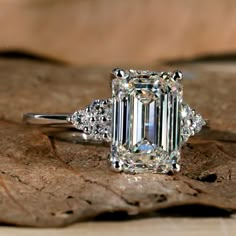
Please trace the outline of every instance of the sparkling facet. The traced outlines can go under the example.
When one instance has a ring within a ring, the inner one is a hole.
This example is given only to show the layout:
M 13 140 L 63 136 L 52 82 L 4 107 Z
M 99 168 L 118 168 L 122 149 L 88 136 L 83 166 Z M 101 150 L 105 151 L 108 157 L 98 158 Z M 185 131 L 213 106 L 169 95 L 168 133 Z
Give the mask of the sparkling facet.
M 180 118 L 181 107 L 180 100 L 182 100 L 182 88 L 177 81 L 173 81 L 170 74 L 160 75 L 156 73 L 145 71 L 129 71 L 130 75 L 128 79 L 115 78 L 112 82 L 113 105 L 112 130 L 112 147 L 111 160 L 123 163 L 123 170 L 134 173 L 148 171 L 166 173 L 172 170 L 174 165 L 179 161 L 180 139 Z

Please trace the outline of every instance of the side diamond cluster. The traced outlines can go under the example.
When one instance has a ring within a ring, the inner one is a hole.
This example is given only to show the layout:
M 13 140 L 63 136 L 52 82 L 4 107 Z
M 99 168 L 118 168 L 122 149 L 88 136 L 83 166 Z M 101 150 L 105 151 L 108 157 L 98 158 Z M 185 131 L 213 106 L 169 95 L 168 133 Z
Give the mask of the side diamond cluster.
M 189 137 L 194 135 L 199 132 L 206 123 L 205 121 L 200 114 L 195 112 L 195 110 L 191 109 L 189 105 L 183 103 L 181 107 L 181 142 L 184 143 L 189 139 Z
M 107 141 L 108 143 L 111 139 L 111 125 L 112 103 L 110 99 L 105 99 L 107 100 L 97 100 L 93 101 L 93 103 L 88 106 L 83 110 L 79 110 L 72 114 L 69 120 L 73 125 L 76 129 L 83 131 L 85 134 L 90 135 L 96 140 Z

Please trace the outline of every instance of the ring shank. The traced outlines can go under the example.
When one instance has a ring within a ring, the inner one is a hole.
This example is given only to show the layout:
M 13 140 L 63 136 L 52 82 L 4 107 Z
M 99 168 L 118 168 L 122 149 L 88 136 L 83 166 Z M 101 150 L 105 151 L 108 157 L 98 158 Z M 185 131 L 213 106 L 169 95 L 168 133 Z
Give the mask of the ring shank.
M 27 113 L 23 115 L 23 122 L 27 124 L 33 125 L 52 126 L 73 127 L 71 126 L 73 125 L 69 122 L 69 118 L 71 114 L 67 113 L 63 114 L 47 114 L 31 113 Z
M 70 118 L 72 114 L 68 113 L 62 114 L 47 114 L 31 113 L 27 113 L 23 115 L 23 121 L 25 124 L 41 126 L 53 127 L 68 128 L 74 128 L 74 127 L 70 121 Z M 105 142 L 101 140 L 97 140 L 91 135 L 85 134 L 82 130 L 78 130 L 74 131 L 70 129 L 61 129 L 63 130 L 54 131 L 50 131 L 47 135 L 51 136 L 60 140 L 76 143 L 86 143 L 97 144 L 101 144 L 105 145 Z

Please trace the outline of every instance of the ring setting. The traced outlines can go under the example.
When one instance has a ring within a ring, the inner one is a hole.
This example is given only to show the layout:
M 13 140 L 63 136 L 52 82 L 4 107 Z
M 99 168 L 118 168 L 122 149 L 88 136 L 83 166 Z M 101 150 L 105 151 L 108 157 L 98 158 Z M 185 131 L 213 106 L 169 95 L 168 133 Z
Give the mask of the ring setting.
M 64 124 L 69 124 L 77 129 L 89 140 L 94 140 L 98 142 L 107 142 L 111 143 L 111 150 L 109 156 L 109 160 L 113 169 L 117 171 L 122 171 L 128 173 L 142 173 L 146 172 L 157 173 L 179 172 L 180 168 L 180 159 L 181 147 L 186 143 L 189 138 L 199 132 L 206 123 L 202 116 L 183 101 L 183 87 L 181 83 L 183 77 L 182 73 L 178 71 L 172 72 L 160 72 L 114 69 L 111 74 L 112 94 L 112 99 L 96 100 L 82 110 L 78 110 L 72 114 L 58 115 L 30 114 L 25 114 L 25 121 L 28 123 L 45 123 L 40 121 L 46 121 L 45 124 L 51 124 L 55 123 Z

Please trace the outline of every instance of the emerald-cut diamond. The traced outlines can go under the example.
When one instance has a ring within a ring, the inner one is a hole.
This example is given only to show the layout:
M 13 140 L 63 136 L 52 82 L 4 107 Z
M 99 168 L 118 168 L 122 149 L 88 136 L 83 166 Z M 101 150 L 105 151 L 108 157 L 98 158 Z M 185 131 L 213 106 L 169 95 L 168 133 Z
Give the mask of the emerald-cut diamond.
M 176 73 L 159 73 L 143 71 L 125 71 L 117 69 L 113 73 L 114 77 L 112 81 L 112 137 L 111 162 L 122 170 L 126 172 L 138 173 L 147 171 L 157 173 L 166 173 L 171 171 L 175 171 L 179 169 L 178 163 L 180 158 L 181 138 L 181 121 L 182 87 Z

